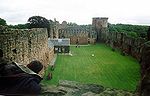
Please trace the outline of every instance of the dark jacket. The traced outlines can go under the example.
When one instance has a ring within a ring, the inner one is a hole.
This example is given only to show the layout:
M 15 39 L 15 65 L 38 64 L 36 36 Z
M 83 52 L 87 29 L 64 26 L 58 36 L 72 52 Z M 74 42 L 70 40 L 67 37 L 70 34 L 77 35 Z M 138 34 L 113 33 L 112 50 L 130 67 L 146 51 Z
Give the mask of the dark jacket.
M 0 95 L 35 95 L 40 93 L 41 88 L 39 84 L 42 79 L 41 77 L 35 74 L 30 74 L 23 71 L 17 66 L 16 66 L 14 62 L 12 63 L 9 64 L 11 65 L 5 64 L 0 66 Z

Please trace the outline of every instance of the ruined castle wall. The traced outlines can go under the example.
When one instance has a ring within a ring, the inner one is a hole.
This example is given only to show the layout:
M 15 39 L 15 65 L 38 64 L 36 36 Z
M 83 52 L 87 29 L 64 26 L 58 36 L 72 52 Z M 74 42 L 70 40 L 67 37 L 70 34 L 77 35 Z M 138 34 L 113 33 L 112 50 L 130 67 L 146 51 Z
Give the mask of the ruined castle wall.
M 108 28 L 101 28 L 100 31 L 99 37 L 98 37 L 101 43 L 102 42 L 106 42 L 108 38 L 107 39 L 108 35 Z
M 104 17 L 94 17 L 96 18 L 92 18 L 92 24 L 94 29 L 97 33 L 97 39 L 96 37 L 98 43 L 99 42 L 105 42 L 107 40 L 106 35 L 108 34 L 106 34 L 108 30 L 107 25 L 108 27 L 108 18 Z
M 85 45 L 83 44 L 88 44 L 88 37 L 81 37 L 75 36 L 71 36 L 70 39 L 70 43 L 73 44 L 77 44 L 77 42 L 78 40 L 78 44 Z M 93 42 L 95 41 L 91 39 L 91 42 Z
M 104 18 L 103 16 L 103 18 L 97 17 L 98 18 L 93 18 L 92 23 L 94 29 L 97 33 L 97 41 L 100 42 L 106 43 L 112 47 L 113 49 L 116 48 L 120 49 L 123 53 L 128 54 L 134 57 L 140 61 L 141 55 L 141 48 L 143 47 L 141 47 L 144 42 L 146 42 L 146 40 L 142 38 L 134 38 L 129 36 L 125 33 L 121 32 L 109 32 L 107 27 L 108 25 L 108 21 L 107 23 L 108 18 Z
M 70 43 L 72 44 L 76 44 L 78 40 L 79 39 L 75 36 L 70 36 Z
M 95 44 L 96 43 L 96 39 L 94 38 L 88 38 L 88 42 L 91 44 Z
M 45 29 L 40 28 L 36 28 L 36 29 L 16 30 L 5 30 L 4 32 L 0 32 L 0 49 L 2 49 L 4 53 L 4 57 L 8 58 L 16 62 L 21 63 L 25 65 L 26 65 L 33 60 L 37 60 L 41 61 L 44 65 L 44 68 L 46 68 L 46 67 L 50 61 L 53 56 L 53 49 L 49 49 L 48 46 L 48 37 L 47 30 Z
M 88 37 L 80 37 L 79 40 L 79 44 L 83 45 L 84 44 L 88 44 Z
M 150 41 L 147 42 L 142 45 L 142 50 L 140 51 L 142 51 L 140 63 L 141 63 L 141 80 L 138 91 L 139 91 L 139 96 L 149 96 L 150 92 L 149 89 L 150 91 L 150 81 L 149 83 L 150 79 Z
M 108 39 L 104 40 L 104 42 L 108 44 L 113 48 L 117 48 L 121 50 L 123 50 L 121 51 L 132 56 L 139 60 L 140 60 L 141 54 L 141 48 L 143 47 L 141 47 L 144 42 L 146 42 L 146 40 L 142 38 L 134 38 L 129 36 L 125 33 L 117 32 L 107 32 L 102 34 Z

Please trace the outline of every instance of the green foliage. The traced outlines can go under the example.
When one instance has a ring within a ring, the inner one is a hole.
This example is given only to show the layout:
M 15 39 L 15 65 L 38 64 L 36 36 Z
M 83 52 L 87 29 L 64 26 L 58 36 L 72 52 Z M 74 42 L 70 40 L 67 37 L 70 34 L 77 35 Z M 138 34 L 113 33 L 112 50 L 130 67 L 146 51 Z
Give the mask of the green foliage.
M 69 22 L 71 23 L 66 24 L 69 26 L 79 26 L 75 23 Z
M 148 26 L 137 25 L 123 24 L 109 24 L 109 31 L 112 32 L 124 32 L 128 33 L 129 36 L 138 37 L 146 38 L 147 35 L 145 34 L 147 34 Z
M 138 36 L 136 32 L 128 32 L 127 35 L 132 37 L 137 38 Z
M 4 25 L 3 26 L 7 25 L 6 21 L 4 19 L 0 18 L 0 25 Z
M 40 16 L 33 16 L 28 19 L 29 24 L 29 28 L 45 28 L 49 29 L 50 27 L 49 21 L 44 17 Z
M 111 48 L 106 46 L 107 45 L 99 44 L 95 44 L 97 45 L 82 46 L 79 48 L 74 47 L 76 46 L 71 46 L 71 50 L 72 56 L 64 55 L 58 55 L 57 59 L 55 63 L 55 70 L 52 72 L 53 76 L 52 80 L 43 80 L 42 83 L 47 84 L 53 84 L 57 85 L 60 79 L 61 80 L 66 80 L 77 81 L 83 83 L 98 84 L 108 87 L 133 91 L 136 89 L 136 85 L 137 85 L 140 78 L 140 66 L 136 60 L 131 57 L 126 56 L 122 56 L 119 52 L 115 51 L 116 52 L 111 51 Z M 94 54 L 94 56 L 91 55 Z
M 147 40 L 150 41 L 150 25 L 147 32 Z
M 114 25 L 109 23 L 108 22 L 108 27 L 110 32 L 118 32 Z
M 16 29 L 28 29 L 29 28 L 29 24 L 27 22 L 26 24 L 22 24 L 14 25 L 8 25 L 9 28 Z

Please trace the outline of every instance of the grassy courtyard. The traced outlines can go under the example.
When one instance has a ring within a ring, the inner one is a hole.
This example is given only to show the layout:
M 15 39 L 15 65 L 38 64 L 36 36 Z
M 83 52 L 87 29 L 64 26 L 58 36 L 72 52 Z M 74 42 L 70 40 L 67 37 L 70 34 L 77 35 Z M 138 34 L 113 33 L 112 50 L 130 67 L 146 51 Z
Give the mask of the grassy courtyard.
M 71 46 L 71 52 L 73 56 L 63 55 L 58 55 L 57 59 L 55 63 L 55 70 L 51 73 L 53 73 L 53 77 L 52 80 L 43 80 L 42 82 L 46 84 L 53 84 L 57 85 L 60 79 L 61 80 L 69 80 L 76 81 L 84 83 L 95 84 L 104 85 L 102 86 L 114 88 L 127 90 L 130 91 L 134 91 L 136 88 L 136 86 L 140 77 L 140 72 L 139 74 L 140 67 L 137 61 L 131 57 L 127 56 L 123 56 L 118 52 L 113 52 L 110 47 L 107 46 L 103 44 L 95 44 L 97 45 L 82 46 L 79 48 L 74 47 L 76 46 Z M 49 67 L 46 72 L 46 75 L 50 69 Z M 91 55 L 94 54 L 94 56 Z

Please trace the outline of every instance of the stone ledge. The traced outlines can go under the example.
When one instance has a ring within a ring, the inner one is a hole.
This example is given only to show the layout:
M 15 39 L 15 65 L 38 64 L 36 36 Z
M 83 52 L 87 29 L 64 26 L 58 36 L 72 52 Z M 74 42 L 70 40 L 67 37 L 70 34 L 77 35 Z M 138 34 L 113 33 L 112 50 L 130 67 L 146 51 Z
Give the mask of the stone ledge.
M 131 92 L 126 91 L 122 90 L 114 89 L 110 88 L 106 88 L 100 85 L 92 84 L 84 84 L 77 82 L 74 81 L 60 80 L 58 85 L 56 86 L 46 86 L 48 87 L 43 86 L 44 89 L 41 95 L 42 96 L 137 96 L 137 95 Z

